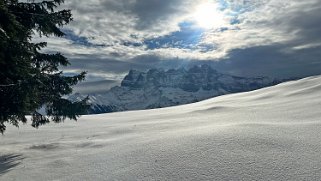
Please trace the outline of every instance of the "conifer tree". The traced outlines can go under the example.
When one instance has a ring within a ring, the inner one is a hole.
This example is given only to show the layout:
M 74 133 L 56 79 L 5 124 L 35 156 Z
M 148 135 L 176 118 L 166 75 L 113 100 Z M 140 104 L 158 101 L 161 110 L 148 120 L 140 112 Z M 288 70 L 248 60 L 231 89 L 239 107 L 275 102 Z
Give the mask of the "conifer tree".
M 65 66 L 69 65 L 68 59 L 60 53 L 49 54 L 41 51 L 47 44 L 46 42 L 36 43 L 32 42 L 32 37 L 36 34 L 43 36 L 54 36 L 61 37 L 65 35 L 59 28 L 69 23 L 72 19 L 71 10 L 54 10 L 65 0 L 35 1 L 20 2 L 17 0 L 0 0 L 0 132 L 3 133 L 6 128 L 6 124 L 11 124 L 18 126 L 19 122 L 26 123 L 26 115 L 31 115 L 32 126 L 37 127 L 51 121 L 56 122 L 61 122 L 67 118 L 76 120 L 82 114 L 86 113 L 89 106 L 86 99 L 78 102 L 72 102 L 64 98 L 64 95 L 72 94 L 72 87 L 85 78 L 85 71 L 75 76 L 65 76 L 61 70 L 59 70 L 59 66 Z M 38 109 L 46 109 L 45 116 L 39 113 Z

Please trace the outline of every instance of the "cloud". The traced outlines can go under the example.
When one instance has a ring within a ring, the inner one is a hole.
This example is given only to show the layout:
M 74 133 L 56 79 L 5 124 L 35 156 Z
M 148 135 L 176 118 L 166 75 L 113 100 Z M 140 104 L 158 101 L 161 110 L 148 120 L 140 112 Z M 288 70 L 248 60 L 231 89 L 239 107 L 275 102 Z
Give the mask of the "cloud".
M 106 54 L 118 54 L 126 58 L 130 58 L 147 53 L 152 54 L 166 53 L 166 47 L 159 47 L 153 49 L 156 51 L 149 51 L 149 44 L 145 43 L 152 39 L 165 40 L 176 35 L 184 30 L 180 25 L 191 20 L 190 17 L 194 12 L 197 6 L 202 3 L 209 2 L 204 0 L 108 0 L 103 1 L 95 0 L 85 1 L 75 0 L 69 0 L 65 6 L 72 9 L 75 21 L 69 26 L 67 31 L 71 34 L 87 38 L 88 43 L 96 44 L 106 46 L 95 49 L 99 52 L 103 52 Z M 267 45 L 277 43 L 288 43 L 291 41 L 299 46 L 312 43 L 316 44 L 321 42 L 314 42 L 319 39 L 320 23 L 320 0 L 309 0 L 305 1 L 293 0 L 289 1 L 267 0 L 256 0 L 252 1 L 244 0 L 222 0 L 218 1 L 212 1 L 219 4 L 221 8 L 220 12 L 226 16 L 232 22 L 224 27 L 226 31 L 219 31 L 215 29 L 203 32 L 203 38 L 198 44 L 214 45 L 218 45 L 218 48 L 205 52 L 200 47 L 199 51 L 192 50 L 188 51 L 178 51 L 176 56 L 184 58 L 188 57 L 191 53 L 200 57 L 200 59 L 218 59 L 222 57 L 227 56 L 229 51 L 238 48 Z M 168 46 L 168 51 L 172 51 L 173 46 Z M 191 59 L 196 58 L 193 55 Z
M 252 76 L 267 76 L 277 78 L 294 78 L 303 77 L 320 74 L 321 62 L 320 60 L 321 54 L 320 48 L 314 48 L 307 51 L 303 49 L 301 50 L 285 53 L 281 50 L 288 48 L 284 45 L 278 44 L 272 44 L 274 45 L 269 45 L 252 47 L 243 49 L 236 49 L 230 52 L 228 57 L 221 61 L 214 62 L 213 65 L 215 68 L 221 71 L 228 72 L 232 74 L 251 77 Z
M 120 85 L 120 81 L 110 80 L 106 79 L 108 80 L 102 80 L 92 81 L 82 82 L 76 85 L 73 90 L 75 93 L 88 94 L 97 94 L 106 92 L 106 91 L 115 86 L 116 86 Z
M 133 68 L 141 70 L 156 67 L 170 68 L 180 66 L 186 66 L 197 63 L 209 63 L 221 70 L 241 75 L 253 76 L 259 74 L 278 77 L 303 76 L 321 73 L 320 63 L 321 33 L 321 0 L 289 0 L 283 1 L 275 0 L 131 0 L 68 0 L 62 8 L 67 8 L 72 10 L 74 21 L 63 29 L 68 35 L 63 38 L 46 38 L 41 40 L 50 42 L 48 48 L 44 50 L 49 52 L 60 51 L 70 58 L 72 66 L 64 70 L 73 71 L 87 70 L 90 75 L 96 73 L 108 75 L 105 79 L 112 80 L 120 79 L 128 70 Z M 213 29 L 203 29 L 197 26 L 192 16 L 199 5 L 208 2 L 217 3 L 217 13 L 225 17 L 225 23 Z M 89 79 L 95 80 L 92 75 Z M 39 37 L 34 40 L 40 41 Z

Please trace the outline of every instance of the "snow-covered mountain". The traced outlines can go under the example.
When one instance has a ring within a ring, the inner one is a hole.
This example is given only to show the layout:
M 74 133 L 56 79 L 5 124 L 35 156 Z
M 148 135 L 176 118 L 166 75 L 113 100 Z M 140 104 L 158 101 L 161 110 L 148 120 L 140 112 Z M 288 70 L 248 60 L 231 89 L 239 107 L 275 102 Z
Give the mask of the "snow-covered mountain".
M 199 101 L 225 94 L 254 90 L 279 83 L 279 82 L 265 77 L 251 78 L 239 77 L 220 73 L 205 64 L 201 66 L 195 66 L 187 70 L 183 69 L 172 69 L 165 71 L 164 70 L 152 69 L 147 72 L 143 72 L 135 70 L 130 70 L 129 74 L 125 77 L 121 83 L 121 86 L 114 87 L 104 93 L 98 94 L 89 94 L 89 101 L 92 105 L 90 112 L 92 114 L 114 112 L 129 110 L 139 110 L 166 107 L 185 104 Z M 78 93 L 68 97 L 72 100 L 79 100 L 84 98 L 88 95 L 82 95 Z
M 20 180 L 29 181 L 59 180 L 63 181 L 76 180 L 205 180 L 309 180 L 321 180 L 321 75 L 284 83 L 278 85 L 249 92 L 226 95 L 192 104 L 160 109 L 123 112 L 107 114 L 82 116 L 77 122 L 71 121 L 66 121 L 62 124 L 51 124 L 35 129 L 30 126 L 31 122 L 21 125 L 19 129 L 9 125 L 5 135 L 0 136 L 0 181 L 15 181 Z

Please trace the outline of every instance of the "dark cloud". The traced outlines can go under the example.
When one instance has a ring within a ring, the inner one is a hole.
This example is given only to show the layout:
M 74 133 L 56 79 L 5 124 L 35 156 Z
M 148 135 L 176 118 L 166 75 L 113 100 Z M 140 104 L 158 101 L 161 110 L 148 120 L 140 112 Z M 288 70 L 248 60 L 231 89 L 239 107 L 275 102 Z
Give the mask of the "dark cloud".
M 78 84 L 74 87 L 74 91 L 75 93 L 88 94 L 97 94 L 105 92 L 111 88 L 115 86 L 116 86 L 120 85 L 120 81 L 112 80 L 102 80 L 100 81 L 85 81 Z
M 232 73 L 232 74 L 244 76 L 267 76 L 277 78 L 281 78 L 302 77 L 314 75 L 321 74 L 321 53 L 320 48 L 316 48 L 307 50 L 301 50 L 290 52 L 283 52 L 284 49 L 287 48 L 286 45 L 271 45 L 265 46 L 254 47 L 243 49 L 238 49 L 234 50 L 229 53 L 229 57 L 221 61 L 212 64 L 219 70 Z
M 106 74 L 115 75 L 115 79 L 119 78 L 123 75 L 127 73 L 130 69 L 134 69 L 144 71 L 153 68 L 160 68 L 167 69 L 179 67 L 183 67 L 191 63 L 195 63 L 195 61 L 178 59 L 163 59 L 162 57 L 151 55 L 145 55 L 137 56 L 131 59 L 125 60 L 121 60 L 105 58 L 100 58 L 99 56 L 95 57 L 90 55 L 80 58 L 70 59 L 71 66 L 62 68 L 67 72 L 79 71 L 84 70 L 88 72 L 89 76 L 92 74 L 99 73 L 103 75 Z M 87 79 L 94 79 L 94 77 L 90 77 Z

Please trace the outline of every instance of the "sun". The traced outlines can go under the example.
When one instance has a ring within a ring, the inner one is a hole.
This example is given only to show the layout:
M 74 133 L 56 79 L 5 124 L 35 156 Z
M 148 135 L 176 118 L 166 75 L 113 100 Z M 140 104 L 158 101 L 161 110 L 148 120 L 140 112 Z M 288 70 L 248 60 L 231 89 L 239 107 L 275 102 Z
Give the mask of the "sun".
M 205 3 L 197 6 L 194 15 L 193 13 L 193 18 L 197 25 L 203 28 L 210 29 L 223 26 L 225 23 L 224 17 L 223 13 L 221 13 L 216 4 L 212 3 Z

